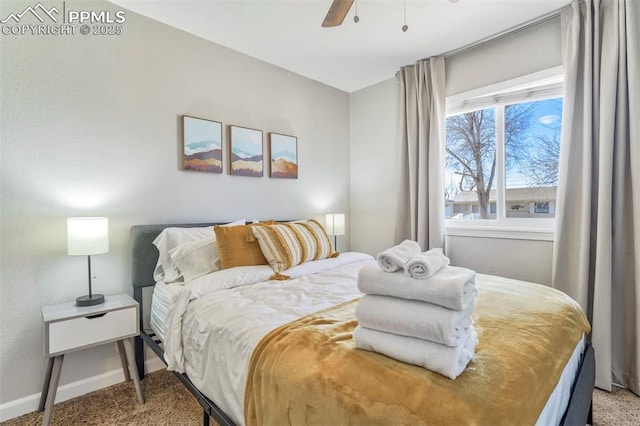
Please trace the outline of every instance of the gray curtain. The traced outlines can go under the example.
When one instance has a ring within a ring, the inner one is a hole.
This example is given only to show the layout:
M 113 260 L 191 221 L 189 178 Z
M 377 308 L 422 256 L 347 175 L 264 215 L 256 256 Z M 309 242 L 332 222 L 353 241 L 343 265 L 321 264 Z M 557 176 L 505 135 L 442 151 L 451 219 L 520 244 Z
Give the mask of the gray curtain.
M 640 390 L 639 368 L 640 348 L 638 307 L 640 299 L 640 0 L 575 0 L 562 14 L 563 60 L 565 75 L 564 104 L 554 255 L 553 285 L 571 296 L 583 307 L 592 325 L 592 341 L 596 355 L 596 387 L 608 390 L 616 383 L 627 387 L 637 394 Z
M 399 185 L 399 201 L 396 219 L 395 243 L 408 239 L 417 241 L 424 250 L 436 247 L 444 247 L 444 166 L 445 108 L 445 65 L 443 57 L 434 57 L 402 68 L 397 75 L 400 83 L 399 104 L 399 122 L 401 149 L 401 171 Z

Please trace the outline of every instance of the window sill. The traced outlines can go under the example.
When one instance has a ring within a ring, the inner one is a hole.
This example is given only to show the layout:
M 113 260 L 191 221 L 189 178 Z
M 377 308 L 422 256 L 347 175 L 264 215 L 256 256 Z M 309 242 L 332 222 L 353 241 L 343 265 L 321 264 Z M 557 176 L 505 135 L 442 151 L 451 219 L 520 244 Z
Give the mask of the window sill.
M 507 227 L 485 226 L 471 226 L 455 223 L 457 224 L 445 224 L 445 236 L 504 239 L 525 240 L 548 241 L 554 241 L 554 233 L 553 229 L 541 228 L 525 228 Z

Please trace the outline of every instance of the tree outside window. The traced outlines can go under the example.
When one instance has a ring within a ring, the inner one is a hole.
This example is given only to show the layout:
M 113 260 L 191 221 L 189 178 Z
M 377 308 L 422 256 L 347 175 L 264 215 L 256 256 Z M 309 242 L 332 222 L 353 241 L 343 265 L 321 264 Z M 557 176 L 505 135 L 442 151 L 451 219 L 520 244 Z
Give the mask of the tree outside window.
M 499 201 L 504 208 L 504 217 L 553 217 L 549 204 L 554 202 L 557 185 L 559 150 L 562 106 L 562 98 L 555 98 L 531 102 L 515 103 L 471 111 L 449 116 L 446 122 L 446 176 L 447 218 L 464 219 L 478 218 L 483 219 L 496 218 L 496 208 L 492 205 Z M 455 211 L 478 211 L 477 215 L 454 214 Z M 459 208 L 460 204 L 471 205 L 471 209 Z M 504 188 L 504 192 L 498 195 L 498 187 Z M 504 163 L 504 173 L 498 169 Z M 502 185 L 497 184 L 502 179 Z

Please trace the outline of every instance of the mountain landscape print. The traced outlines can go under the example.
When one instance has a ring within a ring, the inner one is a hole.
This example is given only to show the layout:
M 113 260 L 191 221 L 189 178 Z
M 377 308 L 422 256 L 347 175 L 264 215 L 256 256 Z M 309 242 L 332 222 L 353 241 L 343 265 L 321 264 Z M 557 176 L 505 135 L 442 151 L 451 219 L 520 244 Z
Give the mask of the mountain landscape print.
M 240 176 L 263 177 L 263 140 L 262 131 L 236 126 L 230 126 L 230 174 Z
M 183 170 L 191 170 L 208 172 L 213 173 L 222 173 L 223 164 L 222 159 L 222 124 L 214 121 L 187 116 L 183 116 L 183 155 L 182 162 Z
M 270 173 L 270 177 L 275 178 L 281 178 L 298 179 L 297 141 L 297 137 L 292 136 L 283 135 L 275 133 L 270 133 L 270 158 L 271 164 Z

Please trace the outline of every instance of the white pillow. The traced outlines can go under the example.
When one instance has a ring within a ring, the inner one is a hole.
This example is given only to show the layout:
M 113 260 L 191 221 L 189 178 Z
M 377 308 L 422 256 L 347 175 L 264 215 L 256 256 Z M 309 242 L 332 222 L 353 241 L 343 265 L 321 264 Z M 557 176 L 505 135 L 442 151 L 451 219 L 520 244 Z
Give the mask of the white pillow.
M 153 242 L 159 252 L 158 262 L 154 271 L 154 278 L 156 282 L 162 281 L 166 283 L 170 283 L 182 280 L 180 272 L 174 264 L 168 252 L 178 246 L 187 242 L 200 240 L 210 238 L 215 238 L 215 234 L 211 225 L 206 227 L 195 227 L 189 228 L 173 227 L 165 228 Z M 245 219 L 241 219 L 224 225 L 226 226 L 245 225 Z
M 203 275 L 220 270 L 220 258 L 215 237 L 216 236 L 184 243 L 170 250 L 169 254 L 175 266 L 176 266 L 185 282 L 189 282 Z

